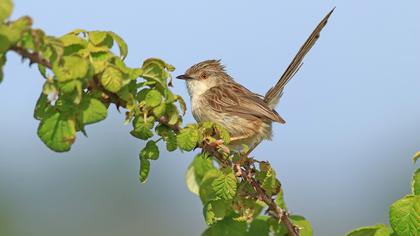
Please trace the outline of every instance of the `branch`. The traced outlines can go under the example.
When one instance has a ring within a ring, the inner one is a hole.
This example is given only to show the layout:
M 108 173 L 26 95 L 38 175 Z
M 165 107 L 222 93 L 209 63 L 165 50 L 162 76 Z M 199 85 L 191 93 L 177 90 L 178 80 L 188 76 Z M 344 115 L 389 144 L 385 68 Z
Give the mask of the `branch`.
M 240 163 L 233 163 L 229 160 L 223 157 L 223 154 L 217 151 L 218 147 L 213 147 L 210 145 L 206 144 L 203 146 L 201 146 L 202 149 L 208 152 L 218 160 L 219 162 L 224 163 L 225 166 L 229 166 L 244 180 L 250 184 L 257 193 L 259 200 L 263 201 L 268 206 L 268 210 L 269 214 L 273 217 L 279 222 L 283 222 L 287 228 L 290 236 L 299 236 L 299 228 L 291 222 L 287 212 L 279 207 L 275 202 L 275 200 L 265 192 L 258 180 L 255 177 L 253 173 L 255 173 L 254 167 L 249 163 L 253 161 L 249 156 L 249 152 L 242 157 L 246 159 L 246 162 L 240 166 Z

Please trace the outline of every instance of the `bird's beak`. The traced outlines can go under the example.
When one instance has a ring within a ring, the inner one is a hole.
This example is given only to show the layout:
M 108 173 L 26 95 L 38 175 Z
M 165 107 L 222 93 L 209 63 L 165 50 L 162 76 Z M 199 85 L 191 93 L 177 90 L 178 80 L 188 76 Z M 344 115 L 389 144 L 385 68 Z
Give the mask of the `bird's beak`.
M 193 78 L 186 75 L 180 75 L 175 78 L 179 79 L 184 80 L 189 80 L 193 79 Z

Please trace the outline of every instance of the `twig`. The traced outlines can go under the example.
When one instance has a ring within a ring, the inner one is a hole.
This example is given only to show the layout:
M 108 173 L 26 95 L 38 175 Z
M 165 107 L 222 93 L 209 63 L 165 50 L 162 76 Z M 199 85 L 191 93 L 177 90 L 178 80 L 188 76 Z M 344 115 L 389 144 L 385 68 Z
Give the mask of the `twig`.
M 47 60 L 43 58 L 36 52 L 30 52 L 25 49 L 21 47 L 15 46 L 14 46 L 9 49 L 13 51 L 22 56 L 23 58 L 27 58 L 30 60 L 30 64 L 36 63 L 47 67 L 50 69 L 52 68 L 52 64 Z

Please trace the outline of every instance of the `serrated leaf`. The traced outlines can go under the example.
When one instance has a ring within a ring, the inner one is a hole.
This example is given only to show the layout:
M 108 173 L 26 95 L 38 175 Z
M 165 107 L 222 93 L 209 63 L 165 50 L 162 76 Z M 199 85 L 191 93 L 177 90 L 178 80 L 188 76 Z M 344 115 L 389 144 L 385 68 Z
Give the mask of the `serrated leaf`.
M 177 149 L 178 146 L 177 145 L 176 135 L 175 135 L 174 131 L 165 125 L 161 124 L 160 123 L 157 127 L 156 125 L 156 133 L 164 139 L 166 143 L 166 146 L 167 150 L 171 152 Z
M 145 181 L 147 180 L 150 170 L 150 162 L 149 160 L 144 158 L 140 158 L 140 164 L 139 179 L 141 183 L 147 182 Z
M 62 43 L 63 43 L 64 49 L 64 55 L 71 55 L 78 52 L 83 49 L 87 46 L 87 42 L 83 39 L 73 34 L 67 34 L 59 38 Z
M 270 230 L 269 225 L 267 221 L 267 217 L 263 216 L 259 216 L 261 217 L 258 217 L 251 222 L 250 227 L 246 235 L 247 236 L 269 236 Z
M 116 33 L 112 32 L 108 32 L 108 33 L 113 39 L 118 44 L 120 52 L 120 55 L 123 60 L 125 59 L 128 53 L 128 47 L 124 40 L 118 35 Z
M 200 198 L 203 203 L 206 203 L 213 200 L 218 200 L 218 197 L 217 197 L 213 187 L 212 188 L 212 183 L 219 175 L 219 170 L 215 169 L 209 169 L 204 175 L 201 181 L 201 183 L 199 183 L 199 194 Z
M 47 95 L 46 95 L 42 93 L 41 94 L 36 103 L 34 111 L 34 118 L 38 120 L 41 120 L 44 119 L 49 113 L 50 115 L 53 110 L 52 106 L 51 106 L 49 101 Z
M 87 44 L 87 42 L 83 39 L 73 34 L 66 34 L 59 38 L 61 42 L 62 42 L 65 47 L 73 45 L 79 45 L 83 47 L 85 47 Z
M 420 195 L 420 168 L 418 169 L 417 169 L 413 175 L 412 180 L 412 193 L 415 195 Z
M 155 141 L 151 140 L 149 141 L 148 141 L 146 145 L 141 151 L 139 155 L 140 155 L 140 158 L 143 158 L 151 160 L 157 160 L 159 157 L 159 151 L 158 146 L 157 146 Z
M 105 119 L 107 116 L 107 107 L 99 100 L 95 98 L 92 98 L 87 95 L 85 95 L 82 100 L 81 104 L 82 116 L 82 121 L 84 125 L 95 123 Z
M 223 200 L 215 200 L 209 202 L 204 205 L 203 209 L 203 213 L 206 223 L 209 225 L 213 224 L 218 221 L 223 219 L 225 217 L 228 210 L 228 205 L 230 205 Z
M 117 93 L 122 87 L 123 85 L 123 77 L 122 73 L 118 69 L 111 67 L 107 67 L 103 73 L 100 80 L 101 83 L 104 87 L 106 89 L 111 92 Z
M 177 140 L 176 136 L 173 132 L 169 134 L 165 141 L 166 141 L 166 147 L 169 152 L 175 151 L 176 150 L 178 146 L 177 145 Z
M 393 203 L 390 208 L 390 222 L 393 229 L 397 234 L 399 236 L 407 236 L 420 235 L 420 195 L 408 195 L 403 198 Z
M 223 199 L 230 200 L 228 199 L 233 199 L 236 193 L 237 184 L 237 180 L 235 176 L 231 170 L 229 171 L 223 171 L 225 172 L 220 171 L 219 174 L 216 179 L 212 182 L 212 186 L 217 196 Z
M 177 100 L 180 106 L 182 113 L 182 115 L 185 115 L 187 108 L 186 109 L 186 104 L 184 100 L 181 96 L 177 96 L 176 100 Z
M 186 173 L 185 178 L 187 185 L 188 189 L 193 193 L 197 195 L 199 195 L 199 186 L 204 176 L 207 172 L 208 171 L 215 168 L 210 158 L 204 158 L 202 154 L 197 154 L 199 155 L 196 155 L 193 161 L 189 166 Z
M 136 98 L 136 100 L 140 102 L 145 100 L 146 94 L 147 96 L 148 91 L 150 91 L 150 89 L 149 88 L 145 88 L 141 90 L 137 93 Z
M 287 208 L 285 203 L 284 198 L 283 190 L 281 189 L 279 193 L 278 193 L 276 197 L 275 202 L 280 208 L 287 211 Z
M 143 72 L 142 75 L 143 78 L 157 82 L 164 87 L 166 87 L 166 75 L 164 72 L 164 67 L 165 65 L 163 61 L 159 59 L 154 58 L 150 58 L 146 60 L 145 60 L 142 67 Z
M 392 229 L 383 224 L 377 224 L 379 225 L 367 226 L 358 228 L 346 234 L 346 236 L 391 236 L 392 234 Z
M 89 67 L 89 63 L 84 59 L 78 56 L 64 56 L 62 59 L 62 63 L 58 63 L 54 64 L 52 70 L 57 78 L 59 82 L 63 82 L 76 79 L 80 79 L 84 78 L 87 74 Z
M 60 113 L 56 112 L 55 113 L 41 120 L 40 124 L 38 128 L 38 135 L 43 142 L 51 149 L 58 152 L 62 152 L 69 151 L 76 137 L 75 135 L 76 131 L 75 124 L 74 120 L 68 118 L 63 116 Z
M 300 229 L 300 236 L 312 236 L 313 234 L 313 230 L 311 225 L 309 221 L 307 221 L 304 217 L 296 215 L 291 215 L 289 217 L 293 223 L 297 225 Z
M 168 117 L 168 124 L 170 125 L 174 125 L 178 123 L 179 119 L 179 114 L 177 109 L 175 105 L 171 104 L 167 104 L 166 107 L 166 114 Z
M 420 157 L 420 151 L 416 153 L 413 157 L 413 162 L 415 165 L 416 162 Z
M 199 134 L 198 130 L 196 126 L 190 126 L 181 130 L 179 134 L 177 136 L 177 143 L 179 147 L 183 150 L 188 151 L 192 151 L 197 145 L 198 140 L 199 142 Z
M 10 48 L 11 44 L 11 43 L 5 34 L 1 30 L 5 26 L 1 27 L 0 28 L 0 55 L 3 56 L 3 52 L 4 53 Z
M 233 218 L 227 217 L 222 220 L 212 225 L 207 229 L 203 232 L 202 236 L 244 236 L 246 233 L 247 228 L 247 224 L 244 222 L 237 222 L 232 219 Z
M 273 195 L 277 194 L 280 190 L 280 182 L 276 179 L 276 175 L 274 170 L 272 168 L 268 162 L 260 162 L 259 167 L 260 165 L 260 169 L 261 170 L 256 173 L 256 178 L 262 183 L 261 185 L 262 187 L 268 195 Z
M 53 93 L 56 93 L 57 91 L 57 89 L 54 84 L 53 81 L 48 80 L 47 79 L 43 85 L 42 89 L 42 93 L 46 95 Z
M 158 106 L 154 107 L 152 111 L 154 116 L 157 118 L 159 118 L 165 115 L 166 111 L 166 104 L 164 103 L 160 103 Z M 146 103 L 147 105 L 147 102 Z
M 155 107 L 159 105 L 160 104 L 162 100 L 162 96 L 158 91 L 154 90 L 149 90 L 146 95 L 144 100 L 147 105 L 151 107 Z
M 11 14 L 14 6 L 13 7 L 13 2 L 10 0 L 1 0 L 0 3 L 0 22 L 2 22 L 10 17 Z
M 218 135 L 223 141 L 225 144 L 229 144 L 230 140 L 230 135 L 228 131 L 222 126 L 219 124 L 214 124 L 214 127 Z
M 107 36 L 107 32 L 101 31 L 91 31 L 87 34 L 89 35 L 89 40 L 92 44 L 96 45 L 100 45 L 105 40 Z
M 153 124 L 154 120 L 153 117 L 148 117 L 145 121 L 143 117 L 136 117 L 133 121 L 133 125 L 134 129 L 129 133 L 133 135 L 133 136 L 143 140 L 146 140 L 152 137 L 153 136 L 153 132 L 150 130 L 153 128 L 154 122 Z

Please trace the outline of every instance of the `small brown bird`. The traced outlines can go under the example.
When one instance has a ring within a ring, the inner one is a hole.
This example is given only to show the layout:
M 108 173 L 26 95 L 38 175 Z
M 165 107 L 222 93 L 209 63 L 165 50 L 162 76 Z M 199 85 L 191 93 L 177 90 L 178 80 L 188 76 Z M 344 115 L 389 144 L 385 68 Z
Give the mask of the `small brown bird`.
M 237 148 L 245 144 L 252 149 L 264 139 L 271 139 L 272 133 L 272 122 L 285 123 L 285 121 L 274 109 L 282 95 L 284 87 L 301 67 L 303 58 L 315 43 L 322 29 L 326 24 L 328 19 L 334 10 L 333 8 L 318 25 L 300 49 L 275 86 L 269 90 L 264 97 L 252 92 L 232 79 L 226 72 L 224 67 L 219 60 L 207 60 L 194 65 L 183 74 L 176 78 L 186 80 L 187 89 L 191 99 L 192 113 L 197 122 L 211 121 L 218 123 L 226 128 L 230 134 L 231 138 L 230 147 Z

